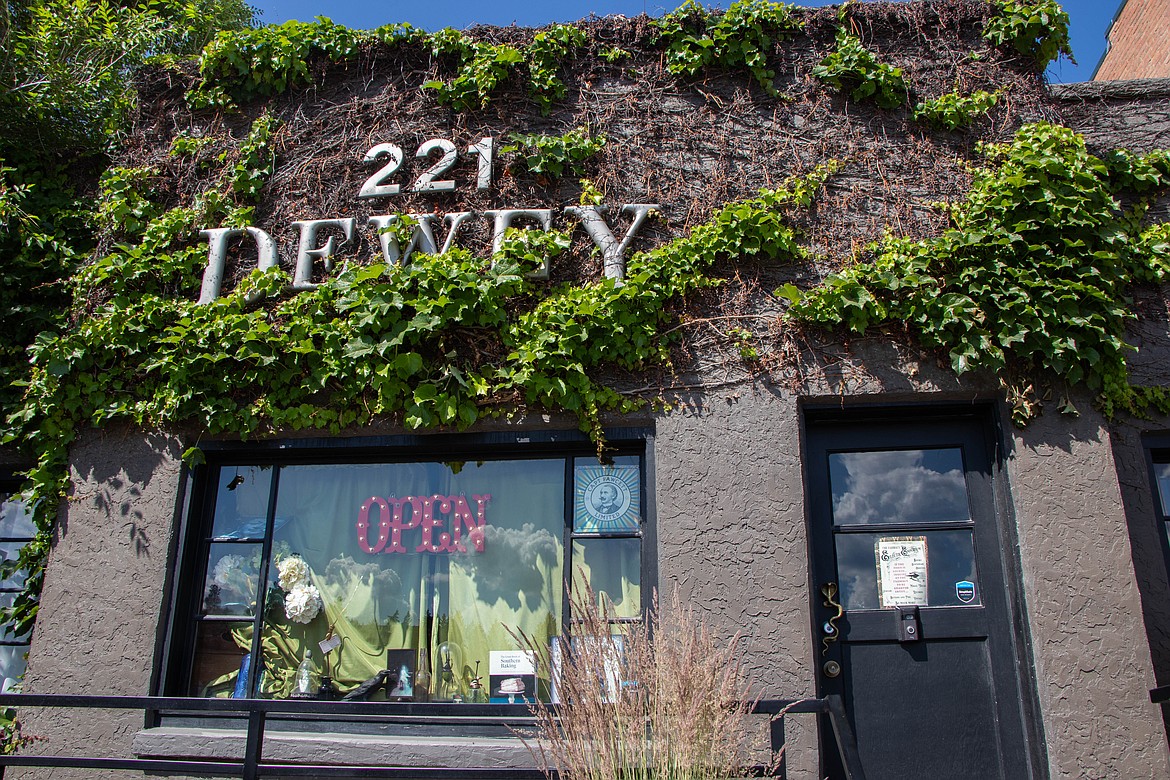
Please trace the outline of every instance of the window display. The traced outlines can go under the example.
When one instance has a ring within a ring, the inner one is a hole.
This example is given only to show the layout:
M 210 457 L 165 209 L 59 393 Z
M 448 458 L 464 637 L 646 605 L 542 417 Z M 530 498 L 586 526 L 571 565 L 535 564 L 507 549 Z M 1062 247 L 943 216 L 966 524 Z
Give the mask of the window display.
M 567 588 L 588 586 L 613 605 L 617 620 L 641 618 L 642 457 L 628 453 L 600 465 L 595 457 L 530 457 L 468 461 L 249 464 L 213 463 L 203 468 L 202 516 L 209 518 L 190 544 L 201 588 L 189 626 L 191 651 L 182 661 L 186 682 L 175 692 L 195 696 L 458 702 L 516 700 L 516 690 L 491 688 L 487 673 L 517 649 L 518 634 L 548 642 L 562 633 Z M 547 697 L 547 680 L 526 684 L 525 692 Z M 502 681 L 514 687 L 526 677 L 517 672 Z M 596 485 L 590 492 L 579 489 L 582 474 Z M 608 522 L 580 522 L 583 516 Z

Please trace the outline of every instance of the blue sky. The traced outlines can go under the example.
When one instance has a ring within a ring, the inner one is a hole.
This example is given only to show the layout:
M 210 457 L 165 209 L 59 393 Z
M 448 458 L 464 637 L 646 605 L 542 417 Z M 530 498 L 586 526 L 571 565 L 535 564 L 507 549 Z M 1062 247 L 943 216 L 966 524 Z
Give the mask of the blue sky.
M 553 22 L 573 21 L 591 15 L 625 14 L 630 17 L 642 13 L 658 16 L 682 3 L 663 3 L 659 0 L 497 0 L 491 2 L 463 2 L 459 0 L 424 0 L 408 3 L 373 0 L 251 0 L 251 4 L 262 11 L 261 22 L 277 25 L 292 18 L 310 22 L 315 16 L 326 16 L 338 23 L 357 28 L 369 28 L 392 22 L 407 22 L 430 31 L 447 27 L 464 28 L 475 24 L 539 26 Z M 1105 48 L 1105 33 L 1122 0 L 1064 0 L 1063 5 L 1070 16 L 1072 48 L 1079 64 L 1075 65 L 1065 60 L 1050 66 L 1049 79 L 1054 82 L 1072 82 L 1088 80 Z M 805 0 L 797 5 L 818 6 L 835 4 L 840 0 Z M 725 8 L 727 2 L 711 4 Z

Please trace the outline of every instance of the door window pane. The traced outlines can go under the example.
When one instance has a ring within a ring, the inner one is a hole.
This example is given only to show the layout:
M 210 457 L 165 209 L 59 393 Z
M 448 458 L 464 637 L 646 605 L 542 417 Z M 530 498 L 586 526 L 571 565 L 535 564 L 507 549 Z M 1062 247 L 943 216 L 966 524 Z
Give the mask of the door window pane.
M 961 449 L 947 449 L 870 451 L 829 454 L 833 520 L 836 525 L 957 522 L 970 521 L 970 516 Z
M 926 564 L 926 606 L 977 606 L 983 602 L 975 565 L 972 532 L 966 530 L 944 531 L 929 531 L 912 535 L 917 539 L 925 539 Z M 880 609 L 878 574 L 879 564 L 877 553 L 879 540 L 906 538 L 882 533 L 837 533 L 835 537 L 841 603 L 847 611 Z

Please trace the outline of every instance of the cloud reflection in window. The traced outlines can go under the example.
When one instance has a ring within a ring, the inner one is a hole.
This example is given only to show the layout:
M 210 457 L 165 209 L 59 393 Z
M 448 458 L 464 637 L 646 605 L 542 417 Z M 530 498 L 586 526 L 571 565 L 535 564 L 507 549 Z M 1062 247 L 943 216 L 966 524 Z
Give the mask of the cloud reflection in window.
M 961 450 L 957 449 L 877 451 L 830 454 L 829 459 L 830 475 L 833 497 L 833 515 L 835 523 L 841 525 L 896 523 L 920 523 L 966 521 L 970 519 Z

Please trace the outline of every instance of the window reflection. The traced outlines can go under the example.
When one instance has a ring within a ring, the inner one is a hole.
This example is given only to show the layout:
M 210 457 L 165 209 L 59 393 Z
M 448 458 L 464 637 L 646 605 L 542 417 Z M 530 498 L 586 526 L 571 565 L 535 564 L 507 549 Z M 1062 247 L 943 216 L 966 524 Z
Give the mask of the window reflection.
M 239 466 L 220 469 L 212 534 L 216 539 L 262 539 L 265 535 L 273 469 L 269 466 Z
M 615 539 L 577 539 L 573 544 L 574 588 L 580 590 L 586 583 L 598 600 L 599 604 L 612 618 L 637 618 L 641 613 L 641 592 L 640 569 L 641 540 L 636 538 L 619 538 Z
M 0 557 L 4 560 L 16 560 L 19 556 L 21 549 L 35 537 L 36 529 L 31 513 L 26 505 L 12 492 L 0 492 Z M 18 690 L 25 670 L 27 659 L 29 634 L 19 637 L 14 636 L 10 628 L 5 626 L 0 634 L 0 693 Z M 26 572 L 19 570 L 12 575 L 0 581 L 0 606 L 9 607 L 13 605 L 26 580 Z M 10 491 L 16 491 L 16 481 L 5 480 Z
M 972 531 L 964 530 L 949 531 L 927 531 L 914 536 L 925 538 L 927 554 L 927 603 L 923 606 L 975 606 L 981 604 L 981 590 L 975 567 Z M 878 589 L 878 563 L 875 553 L 877 541 L 889 535 L 878 533 L 842 533 L 835 536 L 841 602 L 846 610 L 871 610 L 880 608 Z M 962 583 L 970 583 L 972 588 L 968 589 Z
M 834 522 L 839 525 L 901 523 L 962 522 L 970 519 L 961 449 L 947 449 L 835 453 L 828 456 Z
M 254 625 L 260 627 L 256 695 L 282 698 L 302 695 L 307 674 L 313 695 L 326 676 L 342 695 L 393 672 L 386 685 L 373 685 L 372 699 L 459 700 L 491 696 L 488 669 L 513 663 L 519 633 L 546 642 L 560 633 L 567 524 L 571 522 L 564 457 L 514 460 L 228 467 L 213 469 L 215 508 L 204 549 L 206 569 L 190 689 L 195 695 L 226 696 L 242 693 L 253 648 Z M 584 556 L 625 617 L 640 614 L 640 538 L 589 541 L 617 545 Z M 531 694 L 535 683 L 504 678 Z M 231 617 L 257 614 L 257 622 L 232 622 Z M 275 506 L 269 520 L 268 506 L 275 487 Z

